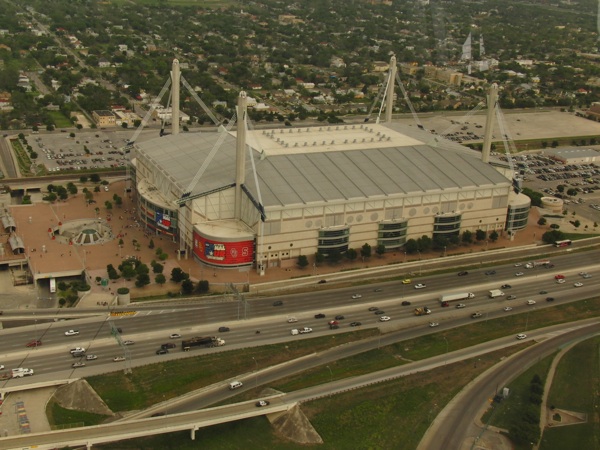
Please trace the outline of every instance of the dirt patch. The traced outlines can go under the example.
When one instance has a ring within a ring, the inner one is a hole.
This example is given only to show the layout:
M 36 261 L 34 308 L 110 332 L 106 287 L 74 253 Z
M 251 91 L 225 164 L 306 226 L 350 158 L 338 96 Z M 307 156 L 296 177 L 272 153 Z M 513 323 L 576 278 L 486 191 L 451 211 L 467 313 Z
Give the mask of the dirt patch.
M 104 402 L 85 380 L 78 380 L 74 382 L 63 386 L 57 389 L 53 397 L 61 407 L 68 409 L 88 412 L 101 415 L 114 416 L 114 414 Z
M 314 428 L 308 419 L 301 410 L 300 406 L 296 405 L 285 414 L 279 415 L 275 417 L 268 417 L 272 424 L 277 434 L 288 440 L 304 445 L 309 444 L 322 444 L 323 440 Z
M 554 427 L 572 425 L 586 423 L 588 419 L 587 414 L 578 412 L 559 409 L 553 409 L 547 408 L 547 427 Z

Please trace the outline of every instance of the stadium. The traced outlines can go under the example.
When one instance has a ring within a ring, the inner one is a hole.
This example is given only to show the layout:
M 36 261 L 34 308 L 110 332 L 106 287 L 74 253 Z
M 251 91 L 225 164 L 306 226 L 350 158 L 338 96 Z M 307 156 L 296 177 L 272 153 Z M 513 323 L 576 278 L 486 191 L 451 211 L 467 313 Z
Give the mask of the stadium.
M 417 126 L 402 125 L 391 121 L 393 82 L 387 84 L 386 117 L 382 122 L 265 129 L 255 130 L 247 120 L 246 93 L 240 92 L 236 116 L 226 127 L 221 126 L 212 132 L 178 133 L 179 69 L 175 60 L 171 74 L 173 107 L 171 134 L 138 144 L 133 142 L 132 177 L 136 191 L 140 219 L 146 228 L 179 243 L 180 257 L 194 257 L 200 264 L 233 268 L 252 267 L 262 274 L 271 267 L 280 267 L 305 254 L 309 259 L 318 252 L 327 255 L 334 251 L 344 252 L 368 244 L 374 248 L 382 245 L 386 251 L 400 251 L 408 239 L 448 237 L 470 230 L 511 234 L 527 225 L 530 199 L 514 190 L 511 169 L 489 162 L 489 149 L 479 152 L 433 134 Z M 394 80 L 395 62 L 388 78 Z

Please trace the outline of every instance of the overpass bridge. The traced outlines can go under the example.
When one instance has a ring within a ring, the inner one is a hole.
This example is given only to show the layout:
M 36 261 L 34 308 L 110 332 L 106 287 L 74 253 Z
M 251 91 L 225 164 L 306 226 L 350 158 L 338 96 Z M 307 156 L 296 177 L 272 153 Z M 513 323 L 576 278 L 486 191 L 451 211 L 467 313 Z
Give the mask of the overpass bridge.
M 191 439 L 195 440 L 195 433 L 198 429 L 218 424 L 264 415 L 278 415 L 286 412 L 296 405 L 296 403 L 285 403 L 281 397 L 274 397 L 269 399 L 270 405 L 262 407 L 256 407 L 254 401 L 239 403 L 172 415 L 99 425 L 87 427 L 23 435 L 4 438 L 0 438 L 0 449 L 25 449 L 48 450 L 57 448 L 86 446 L 90 450 L 94 444 L 99 444 L 146 436 L 189 430 Z

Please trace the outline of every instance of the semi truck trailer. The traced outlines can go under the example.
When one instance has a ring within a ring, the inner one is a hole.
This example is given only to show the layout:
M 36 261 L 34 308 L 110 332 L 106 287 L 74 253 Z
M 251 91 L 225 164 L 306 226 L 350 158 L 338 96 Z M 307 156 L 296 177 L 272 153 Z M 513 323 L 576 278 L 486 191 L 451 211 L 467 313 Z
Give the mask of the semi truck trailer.
M 472 293 L 468 292 L 463 293 L 445 294 L 440 297 L 440 303 L 449 302 L 462 300 L 471 299 L 475 297 L 476 296 Z
M 189 351 L 193 347 L 202 347 L 206 348 L 222 346 L 225 345 L 225 341 L 218 337 L 213 336 L 211 337 L 194 337 L 190 339 L 182 341 L 182 351 Z

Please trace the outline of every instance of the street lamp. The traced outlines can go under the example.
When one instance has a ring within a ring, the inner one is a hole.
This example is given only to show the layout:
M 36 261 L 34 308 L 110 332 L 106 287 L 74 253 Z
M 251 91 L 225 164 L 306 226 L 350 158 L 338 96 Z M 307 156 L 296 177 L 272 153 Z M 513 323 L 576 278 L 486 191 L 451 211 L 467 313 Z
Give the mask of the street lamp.
M 442 256 L 446 257 L 446 248 L 448 247 L 444 246 L 444 255 Z
M 334 381 L 333 380 L 333 375 L 331 370 L 329 366 L 328 365 L 326 366 L 330 373 L 330 382 Z
M 258 374 L 258 364 L 255 358 L 253 357 L 251 358 L 254 360 L 256 368 L 255 371 L 255 388 L 257 388 L 258 382 L 258 378 L 257 380 Z
M 404 251 L 404 263 L 406 263 L 407 253 L 408 252 Z
M 446 344 L 446 350 L 445 365 L 447 364 L 447 356 L 449 347 L 447 338 L 444 335 L 443 338 Z

